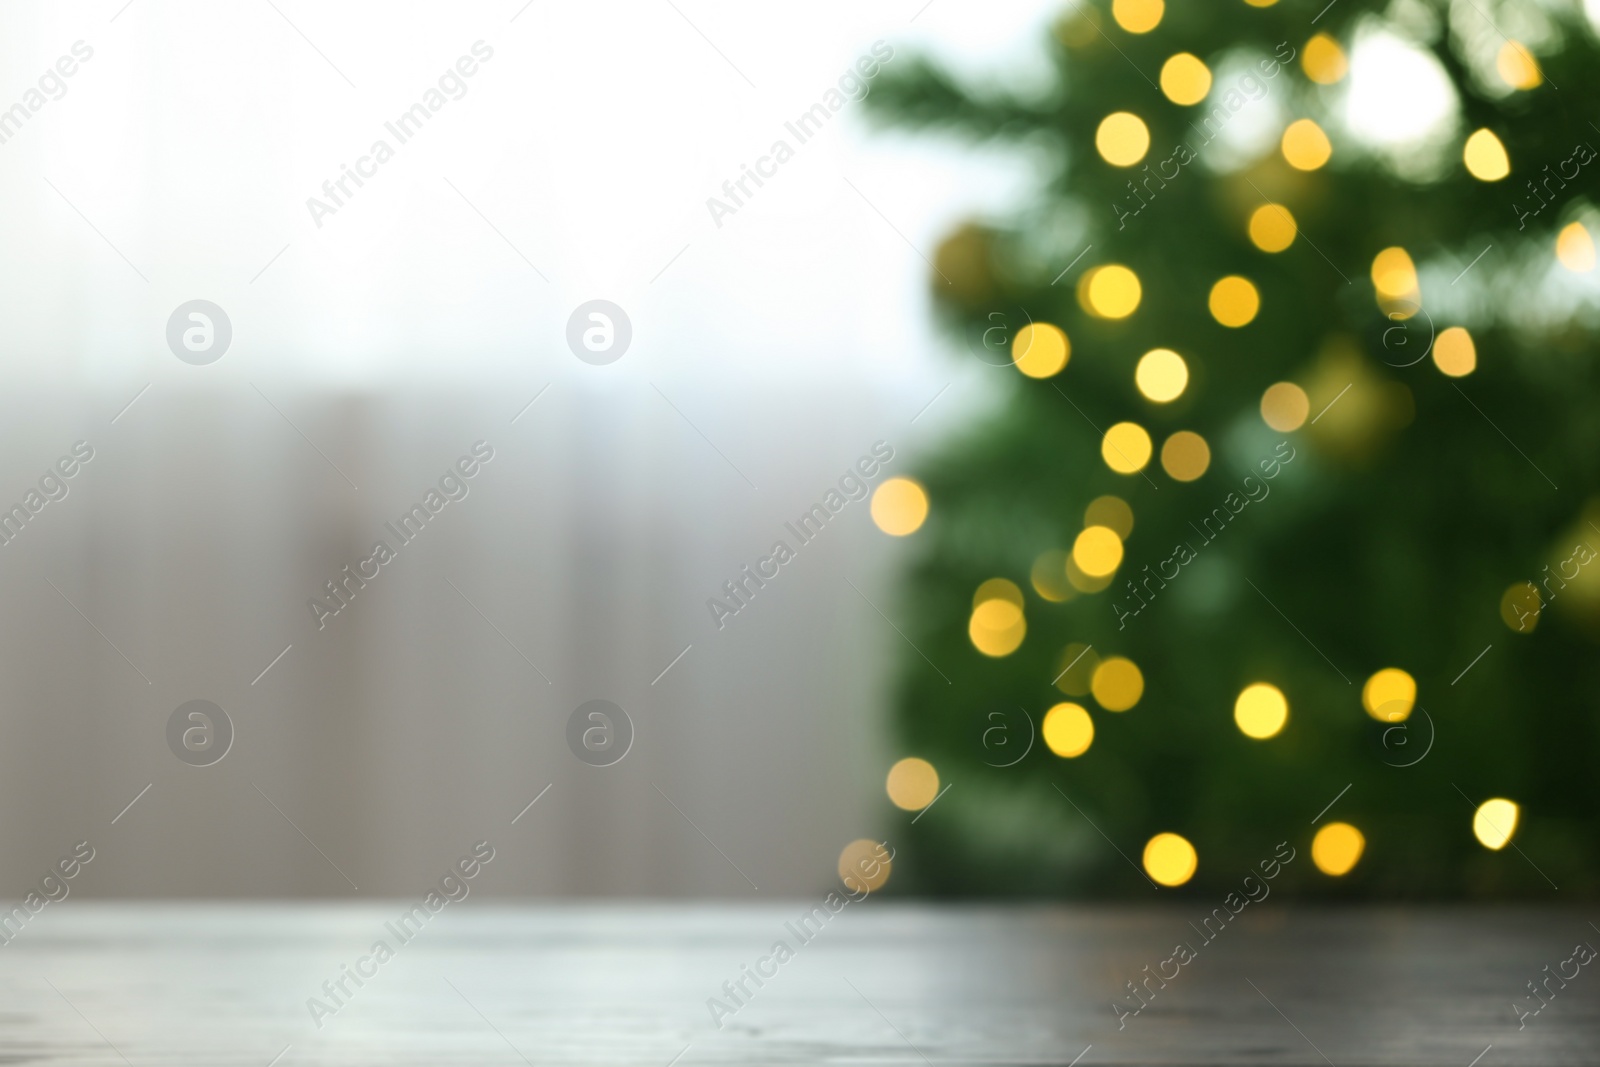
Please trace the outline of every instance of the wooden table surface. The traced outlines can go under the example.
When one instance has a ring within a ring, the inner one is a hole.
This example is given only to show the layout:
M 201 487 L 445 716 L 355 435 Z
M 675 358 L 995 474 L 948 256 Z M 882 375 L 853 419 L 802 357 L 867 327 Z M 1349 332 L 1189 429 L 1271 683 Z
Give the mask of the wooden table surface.
M 804 940 L 794 932 L 810 901 L 759 907 L 729 905 L 501 906 L 472 900 L 446 906 L 403 941 L 393 931 L 407 904 L 102 904 L 73 898 L 48 906 L 0 950 L 0 1064 L 314 1065 L 721 1064 L 1277 1064 L 1592 1065 L 1600 1062 L 1600 967 L 1574 963 L 1574 945 L 1600 941 L 1585 911 L 1248 908 L 1208 943 L 1188 924 L 1206 913 L 1199 904 L 1167 910 L 1031 906 L 1016 908 L 919 906 L 873 899 L 849 905 Z M 770 976 L 716 1026 L 707 999 L 737 1006 L 722 990 L 783 940 L 793 957 L 759 964 Z M 1112 1001 L 1137 1004 L 1125 986 L 1147 967 L 1177 976 L 1151 985 L 1143 1011 L 1119 1020 Z M 1520 1022 L 1513 1004 L 1536 1007 L 1526 983 L 1548 980 L 1547 1006 Z M 344 981 L 347 997 L 331 983 L 357 964 L 372 977 Z M 1196 951 L 1186 964 L 1168 961 L 1180 940 Z M 382 964 L 369 954 L 380 939 L 394 952 Z M 313 1019 L 313 996 L 332 1012 Z

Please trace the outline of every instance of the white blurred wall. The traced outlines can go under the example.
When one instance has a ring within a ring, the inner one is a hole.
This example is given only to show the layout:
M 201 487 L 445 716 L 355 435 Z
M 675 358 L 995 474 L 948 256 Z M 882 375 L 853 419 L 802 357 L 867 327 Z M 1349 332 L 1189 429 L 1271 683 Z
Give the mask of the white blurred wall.
M 271 398 L 360 488 L 353 489 L 255 393 L 150 393 L 110 425 L 122 397 L 59 394 L 7 399 L 0 495 L 9 505 L 80 438 L 95 455 L 0 553 L 0 676 L 6 679 L 0 738 L 0 877 L 17 894 L 75 841 L 87 838 L 99 853 L 80 889 L 137 894 L 353 894 L 340 869 L 364 892 L 418 892 L 479 837 L 500 849 L 489 891 L 561 894 L 749 893 L 819 886 L 844 843 L 877 829 L 887 669 L 907 650 L 845 579 L 892 612 L 892 545 L 871 526 L 865 502 L 852 503 L 733 619 L 716 629 L 704 602 L 780 537 L 879 438 L 900 446 L 888 472 L 905 467 L 913 407 L 883 398 L 691 392 L 675 398 L 761 488 L 753 491 L 653 389 L 595 393 L 557 384 L 512 426 L 524 396 L 496 391 L 276 396 Z M 594 697 L 619 703 L 635 724 L 635 746 L 621 762 L 601 769 L 579 763 L 565 743 L 569 713 Z M 235 724 L 234 748 L 215 766 L 189 767 L 169 752 L 164 729 L 173 709 L 192 698 L 215 701 Z M 480 439 L 495 455 L 408 545 L 385 529 Z M 306 603 L 382 538 L 397 556 L 321 628 Z M 550 792 L 513 826 L 512 819 L 549 784 Z
M 0 555 L 0 893 L 17 896 L 82 838 L 98 851 L 75 891 L 111 895 L 356 895 L 419 892 L 478 838 L 500 851 L 481 888 L 491 893 L 757 895 L 809 891 L 828 882 L 841 845 L 877 829 L 890 744 L 883 717 L 889 677 L 909 651 L 846 577 L 894 617 L 894 564 L 904 556 L 855 503 L 724 631 L 713 628 L 704 602 L 881 438 L 898 450 L 890 474 L 983 401 L 990 371 L 954 357 L 931 325 L 924 258 L 955 221 L 1007 200 L 1018 170 L 993 157 L 867 132 L 851 105 L 719 229 L 704 204 L 879 39 L 1008 66 L 1025 79 L 1045 10 L 1036 4 L 822 4 L 783 10 L 707 2 L 415 4 L 113 0 L 88 4 L 15 3 L 0 11 L 0 108 L 16 101 L 80 39 L 95 53 L 0 149 L 0 503 L 9 505 L 80 439 L 96 456 Z M 321 631 L 305 603 L 480 438 L 497 456 L 413 544 Z M 304 203 L 480 39 L 495 56 L 339 213 L 315 227 Z M 634 751 L 613 768 L 585 767 L 565 747 L 566 716 L 596 696 L 623 705 L 638 728 Z M 216 701 L 236 724 L 235 748 L 215 767 L 190 768 L 168 752 L 163 729 L 174 707 L 196 697 Z M 635 329 L 629 354 L 608 368 L 579 363 L 562 340 L 571 309 L 596 296 L 624 306 Z M 195 297 L 221 304 L 235 330 L 228 354 L 208 367 L 180 363 L 163 338 L 171 310 Z

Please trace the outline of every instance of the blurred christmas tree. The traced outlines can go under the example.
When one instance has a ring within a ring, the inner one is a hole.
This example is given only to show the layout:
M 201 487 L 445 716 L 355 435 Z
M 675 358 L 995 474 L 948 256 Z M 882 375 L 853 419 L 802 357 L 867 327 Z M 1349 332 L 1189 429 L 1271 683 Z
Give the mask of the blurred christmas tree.
M 913 813 L 949 787 L 925 818 L 900 827 L 900 885 L 947 892 L 1139 895 L 1150 880 L 1226 894 L 1286 839 L 1298 853 L 1274 886 L 1294 893 L 1383 896 L 1592 895 L 1600 885 L 1599 713 L 1600 379 L 1595 360 L 1594 187 L 1600 131 L 1585 108 L 1600 96 L 1600 47 L 1583 11 L 1566 4 L 1348 0 L 1163 6 L 1162 0 L 1117 0 L 1108 6 L 1070 4 L 1051 41 L 1055 85 L 1048 90 L 978 92 L 924 60 L 879 80 L 869 104 L 892 122 L 1016 145 L 1044 162 L 1041 195 L 1002 224 L 964 226 L 939 248 L 933 285 L 966 349 L 1007 379 L 1004 407 L 923 465 L 927 517 L 901 615 L 910 621 L 898 713 L 903 756 L 887 778 L 891 800 Z M 901 483 L 880 504 L 880 525 L 916 526 L 917 493 Z

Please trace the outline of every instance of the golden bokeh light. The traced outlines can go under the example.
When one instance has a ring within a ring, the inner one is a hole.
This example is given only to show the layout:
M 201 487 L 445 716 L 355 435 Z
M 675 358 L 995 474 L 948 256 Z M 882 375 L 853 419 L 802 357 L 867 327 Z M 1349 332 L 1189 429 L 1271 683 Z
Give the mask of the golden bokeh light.
M 1081 570 L 1069 552 L 1066 563 L 1065 568 L 1068 581 L 1076 591 L 1083 593 L 1091 594 L 1100 592 L 1110 585 L 1114 578 L 1112 574 L 1101 576 L 1091 576 Z
M 1201 435 L 1192 431 L 1183 430 L 1174 433 L 1164 442 L 1161 453 L 1161 465 L 1168 475 L 1180 482 L 1191 482 L 1201 477 L 1209 467 L 1211 456 L 1209 445 Z
M 1324 165 L 1331 156 L 1332 146 L 1325 132 L 1312 119 L 1301 119 L 1292 123 L 1286 128 L 1281 141 L 1281 150 L 1285 159 L 1292 167 L 1304 171 L 1313 171 Z
M 1417 694 L 1417 686 L 1412 676 L 1402 669 L 1390 667 L 1379 670 L 1369 677 L 1363 687 L 1362 698 L 1363 707 L 1371 717 L 1381 722 L 1400 722 L 1408 718 L 1413 709 Z
M 1107 711 L 1122 712 L 1134 707 L 1143 695 L 1144 687 L 1142 672 L 1131 660 L 1120 656 L 1112 656 L 1102 660 L 1092 673 L 1090 689 L 1096 701 Z
M 1121 28 L 1130 33 L 1141 34 L 1151 31 L 1159 24 L 1163 16 L 1165 7 L 1164 0 L 1113 0 L 1112 9 L 1113 18 Z
M 1135 378 L 1136 386 L 1146 398 L 1159 403 L 1170 402 L 1182 394 L 1189 380 L 1188 368 L 1182 357 L 1169 349 L 1159 348 L 1147 352 L 1140 360 L 1136 367 Z
M 1026 619 L 1019 604 L 1009 599 L 997 597 L 985 600 L 975 606 L 969 621 L 969 639 L 979 652 L 992 658 L 1000 658 L 1011 654 L 1020 646 L 1026 634 Z
M 913 757 L 907 757 L 898 761 L 890 768 L 886 780 L 886 791 L 890 801 L 903 810 L 918 811 L 928 806 L 939 793 L 939 777 L 933 765 L 924 759 Z
M 870 516 L 881 531 L 894 536 L 905 536 L 915 532 L 923 525 L 929 510 L 929 502 L 925 491 L 917 481 L 905 477 L 896 477 L 885 480 L 874 492 L 870 504 Z
M 1065 333 L 1058 327 L 1050 323 L 1038 322 L 1025 325 L 1017 332 L 1012 345 L 1013 362 L 1019 371 L 1030 378 L 1041 379 L 1050 377 L 1058 373 L 1066 366 L 1070 356 L 1070 343 Z
M 1468 331 L 1461 327 L 1450 327 L 1440 332 L 1435 341 L 1432 356 L 1438 369 L 1444 374 L 1451 377 L 1463 377 L 1473 372 L 1476 366 L 1475 345 Z
M 1403 298 L 1413 298 L 1419 291 L 1418 277 L 1412 259 L 1403 247 L 1393 246 L 1384 249 L 1374 258 L 1371 268 L 1371 279 L 1380 298 L 1395 300 Z
M 1022 607 L 1008 599 L 995 598 L 983 600 L 973 608 L 972 623 L 975 627 L 992 632 L 1001 632 L 1008 631 L 1024 618 Z
M 1090 694 L 1093 674 L 1101 662 L 1098 654 L 1093 651 L 1092 647 L 1081 642 L 1071 642 L 1062 650 L 1056 669 L 1059 675 L 1054 685 L 1065 694 L 1082 697 Z
M 1036 557 L 1030 571 L 1030 581 L 1036 593 L 1045 600 L 1058 603 L 1071 600 L 1076 592 L 1067 579 L 1066 566 L 1068 554 L 1061 550 L 1049 550 Z
M 1314 864 L 1322 873 L 1334 877 L 1342 876 L 1354 868 L 1364 852 L 1365 840 L 1364 835 L 1352 825 L 1342 822 L 1333 822 L 1322 827 L 1314 837 L 1311 850 Z
M 1109 319 L 1122 319 L 1132 314 L 1140 304 L 1142 297 L 1142 287 L 1136 273 L 1121 264 L 1109 264 L 1086 272 L 1080 282 L 1079 290 L 1080 304 L 1093 316 Z
M 1497 73 L 1509 87 L 1519 90 L 1530 90 L 1540 85 L 1544 79 L 1538 62 L 1529 50 L 1519 42 L 1507 39 L 1499 51 L 1496 60 Z
M 1592 237 L 1582 223 L 1575 221 L 1564 227 L 1558 234 L 1556 248 L 1557 257 L 1562 266 L 1575 273 L 1585 273 L 1593 271 L 1596 265 L 1596 251 Z
M 1463 161 L 1468 171 L 1473 177 L 1486 182 L 1498 181 L 1508 176 L 1511 170 L 1507 152 L 1503 144 L 1495 134 L 1486 128 L 1482 128 L 1470 135 L 1464 144 Z
M 1501 618 L 1510 629 L 1518 633 L 1531 634 L 1537 625 L 1543 606 L 1542 597 L 1537 587 L 1527 580 L 1513 584 L 1507 588 L 1502 596 L 1499 607 Z
M 1124 541 L 1130 536 L 1134 528 L 1134 516 L 1131 506 L 1123 499 L 1114 495 L 1103 495 L 1090 502 L 1084 512 L 1084 522 L 1086 526 L 1099 525 L 1109 527 Z
M 1020 646 L 1026 634 L 1026 621 L 1019 615 L 1015 624 L 1010 628 L 1003 630 L 988 629 L 980 626 L 976 613 L 969 624 L 969 637 L 976 649 L 984 655 L 993 658 L 1002 658 L 1011 654 Z
M 1271 428 L 1280 432 L 1290 432 L 1301 428 L 1309 414 L 1310 402 L 1304 389 L 1292 382 L 1277 382 L 1264 391 L 1260 406 L 1263 421 Z
M 1075 539 L 1071 559 L 1083 573 L 1092 578 L 1103 578 L 1113 574 L 1123 560 L 1123 545 L 1119 536 L 1109 526 L 1088 526 Z
M 1120 167 L 1130 167 L 1141 161 L 1149 150 L 1150 138 L 1147 126 L 1139 117 L 1129 112 L 1119 111 L 1109 115 L 1100 123 L 1096 133 L 1096 147 L 1101 156 L 1110 164 Z
M 1146 873 L 1154 881 L 1164 886 L 1173 887 L 1182 885 L 1191 879 L 1197 867 L 1197 854 L 1191 842 L 1176 833 L 1164 832 L 1156 835 L 1147 842 L 1143 854 L 1143 865 Z
M 1190 53 L 1182 52 L 1171 56 L 1162 66 L 1159 77 L 1161 91 L 1174 103 L 1185 106 L 1193 105 L 1205 99 L 1211 89 L 1212 73 L 1204 62 Z
M 1102 442 L 1101 451 L 1103 459 L 1112 470 L 1124 474 L 1134 474 L 1144 469 L 1152 455 L 1153 445 L 1149 434 L 1138 424 L 1131 422 L 1123 422 L 1113 425 L 1106 433 Z
M 1290 247 L 1298 233 L 1297 224 L 1288 209 L 1279 204 L 1267 203 L 1255 209 L 1248 222 L 1248 234 L 1253 244 L 1263 251 L 1271 253 L 1280 252 Z
M 1231 328 L 1239 328 L 1253 321 L 1259 311 L 1260 299 L 1258 291 L 1253 283 L 1241 276 L 1232 275 L 1220 279 L 1211 289 L 1208 300 L 1209 309 L 1216 321 Z
M 1025 601 L 1021 590 L 1017 584 L 1008 579 L 996 577 L 985 581 L 979 585 L 972 599 L 974 609 L 984 603 L 993 600 L 1002 601 L 1014 605 L 1020 612 L 1023 608 Z M 1004 624 L 1009 625 L 1009 616 Z
M 1287 699 L 1279 688 L 1268 683 L 1255 683 L 1246 687 L 1235 700 L 1234 715 L 1236 725 L 1248 737 L 1259 740 L 1264 740 L 1275 736 L 1282 731 L 1288 720 L 1289 709 Z
M 847 890 L 853 893 L 863 891 L 871 892 L 881 888 L 889 879 L 892 863 L 890 852 L 883 843 L 869 839 L 858 839 L 846 845 L 839 856 L 838 873 Z
M 1481 845 L 1492 850 L 1499 850 L 1509 844 L 1516 830 L 1520 813 L 1518 805 L 1509 799 L 1494 798 L 1485 801 L 1476 808 L 1473 820 L 1473 833 Z
M 1042 727 L 1042 734 L 1047 746 L 1053 754 L 1063 758 L 1075 758 L 1088 750 L 1094 740 L 1094 725 L 1089 713 L 1077 703 L 1063 702 L 1055 705 L 1045 714 Z
M 1301 60 L 1303 71 L 1311 81 L 1324 85 L 1335 84 L 1345 76 L 1348 70 L 1348 61 L 1344 51 L 1334 38 L 1325 33 L 1318 33 L 1309 40 L 1302 51 Z

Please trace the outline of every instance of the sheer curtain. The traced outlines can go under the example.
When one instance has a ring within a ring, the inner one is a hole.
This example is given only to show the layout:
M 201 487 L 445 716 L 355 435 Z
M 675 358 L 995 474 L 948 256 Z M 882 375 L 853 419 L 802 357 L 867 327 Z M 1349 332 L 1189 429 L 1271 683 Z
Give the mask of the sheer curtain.
M 18 502 L 80 440 L 95 454 L 0 552 L 0 804 L 27 817 L 0 822 L 0 890 L 16 896 L 80 839 L 98 850 L 79 892 L 140 895 L 417 894 L 480 838 L 499 850 L 481 890 L 492 893 L 745 895 L 808 892 L 829 882 L 841 846 L 880 829 L 890 669 L 910 653 L 894 630 L 893 566 L 915 548 L 876 532 L 863 503 L 853 503 L 720 630 L 705 606 L 880 439 L 898 451 L 888 473 L 909 472 L 918 446 L 983 401 L 992 372 L 953 361 L 930 324 L 927 258 L 954 221 L 1013 188 L 1015 162 L 871 139 L 854 101 L 731 218 L 712 219 L 704 204 L 881 39 L 905 62 L 917 42 L 989 50 L 995 14 L 821 6 L 802 18 L 725 3 L 603 6 L 118 2 L 88 5 L 14 4 L 0 14 L 0 52 L 27 115 L 0 145 L 0 284 L 8 389 L 0 400 L 0 503 Z M 307 208 L 465 57 L 476 72 L 330 216 Z M 567 748 L 567 718 L 589 699 L 613 700 L 633 722 L 634 748 L 614 767 L 588 767 Z M 573 308 L 598 297 L 624 307 L 634 335 L 625 358 L 602 368 L 578 361 L 564 339 Z M 168 750 L 167 720 L 191 699 L 221 706 L 235 733 L 222 761 L 196 768 Z M 222 358 L 201 367 L 179 359 L 166 341 L 173 310 L 199 298 L 221 307 L 232 334 Z M 481 440 L 495 454 L 409 544 L 386 531 Z M 318 620 L 306 604 L 367 559 L 380 538 L 395 552 L 336 615 Z M 1003 33 L 1028 40 L 1048 11 L 1018 2 Z M 36 108 L 27 94 L 65 55 L 79 60 Z
M 916 414 L 907 397 L 860 397 L 843 409 L 828 390 L 752 397 L 691 392 L 674 399 L 729 456 L 726 460 L 653 388 L 605 395 L 552 387 L 512 425 L 523 398 L 504 391 L 271 396 L 179 393 L 145 395 L 111 425 L 119 398 L 56 394 L 7 413 L 5 487 L 18 498 L 74 440 L 88 440 L 95 455 L 0 552 L 0 585 L 11 608 L 0 619 L 0 670 L 7 679 L 0 798 L 25 817 L 0 828 L 8 877 L 20 887 L 80 838 L 99 850 L 90 891 L 174 895 L 417 893 L 480 838 L 499 850 L 486 892 L 555 894 L 745 894 L 808 891 L 825 883 L 843 843 L 879 829 L 887 669 L 909 651 L 872 605 L 895 617 L 891 563 L 900 548 L 871 527 L 866 501 L 851 503 L 804 547 L 783 527 L 822 499 L 854 462 Z M 232 749 L 213 766 L 188 766 L 169 752 L 166 725 L 175 708 L 196 698 L 220 705 L 233 725 Z M 613 700 L 632 720 L 633 748 L 611 767 L 581 763 L 567 745 L 568 716 L 589 699 Z M 479 440 L 494 457 L 406 544 L 391 528 Z M 719 629 L 706 603 L 782 538 L 799 552 Z M 348 577 L 382 539 L 395 555 L 358 588 Z M 743 408 L 763 430 L 756 438 L 717 411 Z M 328 581 L 345 592 L 344 607 L 319 619 L 307 602 L 334 604 Z M 904 436 L 886 473 L 910 467 Z

